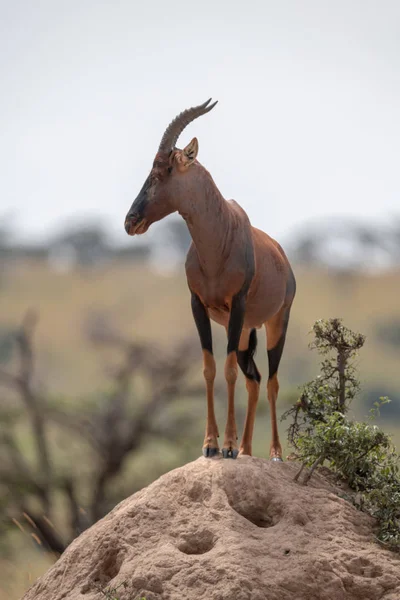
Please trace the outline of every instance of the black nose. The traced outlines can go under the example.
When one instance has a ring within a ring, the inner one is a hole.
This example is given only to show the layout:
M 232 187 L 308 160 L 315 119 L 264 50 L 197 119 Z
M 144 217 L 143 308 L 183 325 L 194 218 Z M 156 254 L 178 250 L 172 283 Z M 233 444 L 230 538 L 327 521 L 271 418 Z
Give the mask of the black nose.
M 132 216 L 128 215 L 127 216 L 125 219 L 125 223 L 124 224 L 125 230 L 128 234 L 130 233 L 130 229 L 133 223 L 132 222 Z

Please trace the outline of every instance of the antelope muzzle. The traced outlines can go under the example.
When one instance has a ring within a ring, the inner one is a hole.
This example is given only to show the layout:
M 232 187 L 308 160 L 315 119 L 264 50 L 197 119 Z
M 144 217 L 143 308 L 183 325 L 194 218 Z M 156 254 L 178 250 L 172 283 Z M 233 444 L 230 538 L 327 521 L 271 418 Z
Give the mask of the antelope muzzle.
M 148 228 L 147 222 L 145 218 L 137 214 L 128 214 L 125 220 L 124 226 L 127 234 L 131 236 L 135 235 L 139 235 L 146 232 Z

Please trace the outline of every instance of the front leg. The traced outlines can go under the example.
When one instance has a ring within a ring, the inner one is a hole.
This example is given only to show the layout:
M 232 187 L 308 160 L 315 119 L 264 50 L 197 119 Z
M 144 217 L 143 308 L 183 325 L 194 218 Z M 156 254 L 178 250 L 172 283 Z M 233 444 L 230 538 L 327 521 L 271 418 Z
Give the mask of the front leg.
M 237 431 L 235 418 L 234 399 L 235 386 L 237 378 L 238 372 L 237 354 L 244 321 L 245 309 L 245 295 L 240 293 L 233 297 L 228 327 L 228 339 L 227 356 L 225 366 L 225 378 L 227 383 L 228 395 L 228 410 L 224 442 L 222 452 L 224 458 L 236 458 L 239 452 L 237 444 Z
M 207 416 L 206 429 L 203 447 L 203 454 L 207 457 L 218 455 L 219 451 L 218 440 L 219 434 L 215 416 L 214 405 L 214 382 L 216 374 L 216 370 L 215 361 L 213 355 L 211 325 L 209 317 L 205 308 L 199 297 L 194 293 L 192 293 L 192 311 L 199 335 L 203 351 L 203 374 L 206 382 L 207 398 Z

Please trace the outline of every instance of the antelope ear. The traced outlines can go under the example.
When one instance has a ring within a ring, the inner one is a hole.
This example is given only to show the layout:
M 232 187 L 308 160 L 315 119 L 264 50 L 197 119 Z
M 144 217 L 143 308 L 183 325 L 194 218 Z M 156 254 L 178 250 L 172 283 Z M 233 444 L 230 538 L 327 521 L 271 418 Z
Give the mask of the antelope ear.
M 188 166 L 193 163 L 196 159 L 198 152 L 199 147 L 198 145 L 198 141 L 196 137 L 194 137 L 188 145 L 184 148 L 182 152 L 183 156 L 183 162 L 185 166 Z

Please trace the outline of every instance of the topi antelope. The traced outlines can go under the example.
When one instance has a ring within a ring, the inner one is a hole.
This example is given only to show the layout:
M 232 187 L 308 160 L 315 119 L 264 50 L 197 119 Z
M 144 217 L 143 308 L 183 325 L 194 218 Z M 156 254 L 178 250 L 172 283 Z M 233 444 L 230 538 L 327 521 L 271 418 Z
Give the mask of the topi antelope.
M 203 451 L 204 456 L 211 457 L 219 453 L 218 441 L 219 433 L 214 410 L 214 384 L 216 369 L 213 351 L 210 318 L 227 329 L 228 342 L 225 375 L 228 393 L 228 410 L 222 454 L 223 458 L 252 455 L 252 438 L 261 377 L 254 360 L 257 341 L 256 328 L 266 327 L 269 370 L 267 390 L 271 416 L 272 434 L 270 458 L 275 461 L 282 461 L 282 451 L 277 427 L 276 404 L 279 387 L 277 373 L 284 346 L 290 311 L 296 288 L 295 279 L 287 257 L 278 243 L 262 231 L 251 226 L 247 213 L 234 201 L 224 199 L 209 173 L 197 160 L 198 142 L 195 137 L 183 150 L 176 148 L 177 140 L 185 127 L 195 119 L 209 112 L 217 103 L 210 104 L 211 99 L 203 104 L 184 111 L 173 120 L 164 133 L 150 173 L 125 218 L 125 231 L 130 235 L 146 233 L 151 224 L 176 211 L 185 219 L 193 240 L 185 264 L 193 314 L 202 346 L 207 399 L 207 419 Z M 248 395 L 248 406 L 241 443 L 238 449 L 234 405 L 234 393 L 239 365 L 245 376 Z

